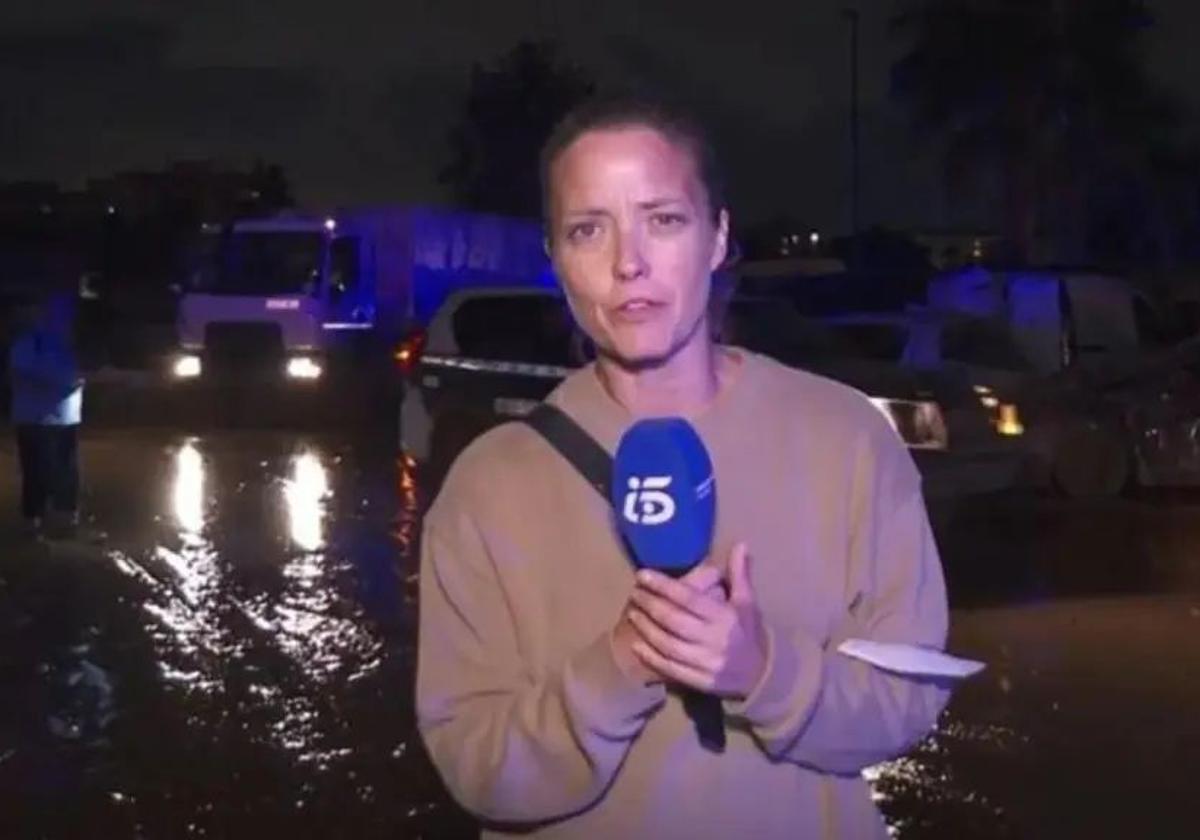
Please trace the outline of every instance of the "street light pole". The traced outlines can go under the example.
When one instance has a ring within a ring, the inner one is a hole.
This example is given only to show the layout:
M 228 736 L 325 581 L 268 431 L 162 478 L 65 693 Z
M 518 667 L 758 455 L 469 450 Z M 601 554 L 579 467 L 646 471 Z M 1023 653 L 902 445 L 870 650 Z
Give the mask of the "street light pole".
M 851 249 L 854 268 L 858 268 L 858 260 L 860 224 L 860 137 L 859 114 L 859 63 L 858 59 L 859 45 L 859 13 L 857 8 L 849 7 L 842 10 L 842 16 L 850 22 L 850 78 L 849 125 L 851 153 L 850 167 L 851 173 Z

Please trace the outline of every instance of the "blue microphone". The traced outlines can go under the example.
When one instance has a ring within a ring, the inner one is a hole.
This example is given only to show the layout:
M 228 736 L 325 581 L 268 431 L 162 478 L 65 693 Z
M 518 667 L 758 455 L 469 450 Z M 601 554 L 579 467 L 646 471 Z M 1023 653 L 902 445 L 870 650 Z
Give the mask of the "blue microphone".
M 641 420 L 633 424 L 620 440 L 614 460 L 611 499 L 621 533 L 638 567 L 653 569 L 674 577 L 681 577 L 708 556 L 714 532 L 716 508 L 716 487 L 712 463 L 700 437 L 686 420 L 671 417 Z M 719 753 L 725 746 L 723 708 L 718 697 L 689 691 L 683 695 L 685 708 L 695 725 L 702 745 Z
M 683 575 L 705 558 L 709 552 L 715 523 L 716 497 L 713 467 L 702 441 L 688 422 L 680 418 L 658 418 L 638 421 L 623 435 L 616 452 L 612 485 L 613 505 L 617 512 L 621 530 L 639 567 L 651 568 L 676 577 Z

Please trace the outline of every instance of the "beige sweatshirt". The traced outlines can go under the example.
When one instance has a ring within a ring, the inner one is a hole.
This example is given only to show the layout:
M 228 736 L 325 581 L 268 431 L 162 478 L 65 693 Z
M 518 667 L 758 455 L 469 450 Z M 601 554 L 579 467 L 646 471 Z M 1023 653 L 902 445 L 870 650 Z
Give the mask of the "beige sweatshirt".
M 882 415 L 859 392 L 738 349 L 740 372 L 714 404 L 690 419 L 710 451 L 716 474 L 718 511 L 713 559 L 723 565 L 734 542 L 747 541 L 752 557 L 750 571 L 768 630 L 768 663 L 760 683 L 743 702 L 726 701 L 727 748 L 721 755 L 704 751 L 675 691 L 633 682 L 618 668 L 609 636 L 634 585 L 634 568 L 618 541 L 609 504 L 555 451 L 523 423 L 506 424 L 483 435 L 460 456 L 427 517 L 422 551 L 417 699 L 419 727 L 436 765 L 454 798 L 485 822 L 485 837 L 530 832 L 545 838 L 883 838 L 887 834 L 859 771 L 903 752 L 930 729 L 948 698 L 946 690 L 878 670 L 834 651 L 847 636 L 942 647 L 948 627 L 943 577 L 912 458 Z M 550 396 L 612 453 L 632 417 L 604 391 L 592 366 L 574 373 Z

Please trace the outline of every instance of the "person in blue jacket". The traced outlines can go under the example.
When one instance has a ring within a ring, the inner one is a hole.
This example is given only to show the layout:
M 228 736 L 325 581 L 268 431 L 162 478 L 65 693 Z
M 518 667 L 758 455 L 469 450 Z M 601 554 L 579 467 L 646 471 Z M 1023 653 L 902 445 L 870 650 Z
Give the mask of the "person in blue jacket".
M 61 517 L 64 530 L 72 532 L 79 528 L 78 428 L 81 421 L 84 381 L 79 370 L 72 339 L 73 301 L 66 293 L 47 296 L 24 308 L 8 355 L 12 395 L 11 414 L 16 431 L 22 483 L 21 511 L 27 535 L 41 535 L 45 519 L 52 511 Z

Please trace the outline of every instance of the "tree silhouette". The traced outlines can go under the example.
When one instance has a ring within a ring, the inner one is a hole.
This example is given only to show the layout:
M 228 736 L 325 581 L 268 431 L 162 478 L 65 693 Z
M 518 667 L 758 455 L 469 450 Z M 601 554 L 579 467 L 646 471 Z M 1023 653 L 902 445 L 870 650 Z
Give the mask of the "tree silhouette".
M 1137 215 L 1143 227 L 1163 223 L 1160 185 L 1164 184 L 1164 165 L 1178 158 L 1171 145 L 1178 119 L 1171 104 L 1150 80 L 1143 61 L 1141 35 L 1152 21 L 1142 0 L 909 0 L 892 21 L 896 31 L 908 40 L 907 50 L 892 68 L 892 93 L 909 106 L 918 130 L 943 142 L 943 157 L 948 189 L 966 191 L 997 187 L 1004 213 L 1004 234 L 1016 259 L 1029 258 L 1036 234 L 1047 234 L 1061 259 L 1082 259 L 1087 253 L 1090 223 L 1098 215 L 1113 223 L 1112 200 L 1143 202 Z M 1105 188 L 1115 182 L 1123 186 L 1118 192 Z
M 260 160 L 255 162 L 248 176 L 249 185 L 252 190 L 253 204 L 257 210 L 271 212 L 294 206 L 295 202 L 290 183 L 283 168 L 277 164 L 266 164 Z
M 449 134 L 450 158 L 440 174 L 440 181 L 449 186 L 457 204 L 472 210 L 527 217 L 538 216 L 541 206 L 538 173 L 538 151 L 556 123 L 566 112 L 593 93 L 596 87 L 581 69 L 560 61 L 555 45 L 548 41 L 523 41 L 488 68 L 477 63 L 472 67 L 470 85 L 462 116 Z

